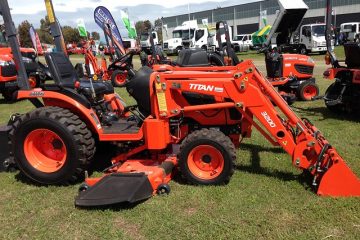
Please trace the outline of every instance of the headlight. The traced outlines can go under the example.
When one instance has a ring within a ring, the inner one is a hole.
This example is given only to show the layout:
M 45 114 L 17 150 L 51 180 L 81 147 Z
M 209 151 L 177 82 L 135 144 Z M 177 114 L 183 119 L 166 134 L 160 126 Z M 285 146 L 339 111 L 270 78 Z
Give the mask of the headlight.
M 32 61 L 32 59 L 26 57 L 22 57 L 23 62 L 26 63 L 31 63 Z
M 12 61 L 6 61 L 0 60 L 0 66 L 4 67 L 5 66 L 14 65 L 14 62 Z

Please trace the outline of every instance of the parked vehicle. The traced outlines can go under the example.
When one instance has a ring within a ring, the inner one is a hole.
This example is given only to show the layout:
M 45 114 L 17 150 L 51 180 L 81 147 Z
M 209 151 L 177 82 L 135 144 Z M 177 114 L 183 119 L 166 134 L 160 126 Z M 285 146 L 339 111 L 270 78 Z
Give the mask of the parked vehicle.
M 140 42 L 141 50 L 144 51 L 149 54 L 150 50 L 151 52 L 150 33 L 155 45 L 159 45 L 160 42 L 159 39 L 158 35 L 156 31 L 152 31 L 151 33 L 147 32 L 142 33 L 140 36 Z
M 350 22 L 348 23 L 344 23 L 340 25 L 340 34 L 343 34 L 344 40 L 347 41 L 360 42 L 360 22 Z
M 197 21 L 193 21 L 184 21 L 182 25 L 177 27 L 174 29 L 172 34 L 172 38 L 165 41 L 164 40 L 163 47 L 164 51 L 168 54 L 176 54 L 181 50 L 184 48 L 183 43 L 183 39 L 187 40 L 192 39 L 194 38 L 194 34 L 196 29 L 198 29 Z
M 251 49 L 253 48 L 252 35 L 250 34 L 239 34 L 241 35 L 237 35 L 234 37 L 232 42 L 237 43 L 240 45 L 245 45 L 249 46 L 250 50 Z

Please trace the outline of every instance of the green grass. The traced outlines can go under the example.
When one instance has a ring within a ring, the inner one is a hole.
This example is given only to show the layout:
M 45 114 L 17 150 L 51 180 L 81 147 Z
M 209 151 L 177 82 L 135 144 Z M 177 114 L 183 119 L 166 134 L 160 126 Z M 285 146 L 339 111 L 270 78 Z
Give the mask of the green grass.
M 0 173 L 0 239 L 210 239 L 360 239 L 360 198 L 326 198 L 317 196 L 303 185 L 298 179 L 299 172 L 291 165 L 290 157 L 280 149 L 270 146 L 262 136 L 254 131 L 253 138 L 245 140 L 237 155 L 236 171 L 228 185 L 219 187 L 204 187 L 187 185 L 174 181 L 170 183 L 172 190 L 170 195 L 163 197 L 156 196 L 132 208 L 124 209 L 116 208 L 108 209 L 86 210 L 76 209 L 73 204 L 78 185 L 63 187 L 39 187 L 24 182 L 17 173 Z M 293 109 L 300 115 L 308 118 L 321 130 L 359 177 L 360 175 L 360 162 L 358 157 L 360 142 L 360 126 L 359 122 L 345 116 L 337 116 L 328 112 L 322 101 L 295 103 Z M 25 101 L 12 104 L 0 104 L 0 122 L 4 124 L 12 113 L 29 111 L 32 107 Z M 318 64 L 315 73 L 322 95 L 331 81 L 325 80 L 321 76 L 326 67 L 323 63 L 323 56 L 312 56 Z M 125 90 L 117 90 L 121 95 L 130 101 Z M 252 54 L 248 56 L 259 60 L 264 58 Z M 264 64 L 259 68 L 264 71 Z

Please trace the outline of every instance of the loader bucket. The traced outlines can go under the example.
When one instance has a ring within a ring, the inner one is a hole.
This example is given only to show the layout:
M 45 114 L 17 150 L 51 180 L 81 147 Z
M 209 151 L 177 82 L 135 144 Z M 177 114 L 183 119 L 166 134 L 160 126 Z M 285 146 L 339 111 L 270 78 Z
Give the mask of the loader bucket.
M 317 193 L 318 195 L 336 197 L 360 196 L 360 181 L 357 177 L 341 158 L 337 161 L 333 162 L 332 166 L 325 172 L 320 181 L 319 186 Z
M 87 207 L 102 206 L 125 203 L 133 203 L 150 198 L 153 194 L 153 189 L 147 176 L 143 173 L 117 173 L 115 174 L 111 174 L 104 177 L 98 182 L 94 185 L 88 189 L 79 193 L 75 200 L 75 206 L 82 207 Z

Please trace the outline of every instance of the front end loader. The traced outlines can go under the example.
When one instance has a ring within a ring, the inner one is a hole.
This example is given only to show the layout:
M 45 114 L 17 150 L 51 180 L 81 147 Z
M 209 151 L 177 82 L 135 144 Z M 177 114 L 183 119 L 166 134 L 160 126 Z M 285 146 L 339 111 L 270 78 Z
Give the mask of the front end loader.
M 241 139 L 250 137 L 254 126 L 272 145 L 281 147 L 288 153 L 294 166 L 312 175 L 312 185 L 316 193 L 323 196 L 360 196 L 360 182 L 335 149 L 309 120 L 299 118 L 250 60 L 240 62 L 234 54 L 232 62 L 237 63 L 233 66 L 202 67 L 176 67 L 168 65 L 154 65 L 152 69 L 143 66 L 137 73 L 130 66 L 123 64 L 127 68 L 130 78 L 126 87 L 128 92 L 136 101 L 135 106 L 126 106 L 112 88 L 102 81 L 84 81 L 78 78 L 70 61 L 64 53 L 47 53 L 45 57 L 54 80 L 54 84 L 45 84 L 42 89 L 27 89 L 26 78 L 22 79 L 24 87 L 17 92 L 17 99 L 29 99 L 37 108 L 13 119 L 9 136 L 12 143 L 11 151 L 21 172 L 30 179 L 41 184 L 68 184 L 76 182 L 86 176 L 74 204 L 80 207 L 103 206 L 121 203 L 134 203 L 145 200 L 155 194 L 170 193 L 170 188 L 168 184 L 175 174 L 181 174 L 185 180 L 192 184 L 203 185 L 218 185 L 228 183 L 233 175 L 236 156 L 236 148 L 241 147 Z M 87 171 L 96 150 L 97 143 L 111 143 L 116 152 L 112 159 L 112 165 L 104 170 L 104 175 L 96 178 L 89 177 Z M 0 0 L 0 4 L 10 39 L 16 36 L 8 5 L 6 0 Z M 12 41 L 16 63 L 22 64 L 16 41 Z M 131 51 L 120 58 L 120 64 L 126 62 L 132 55 Z

